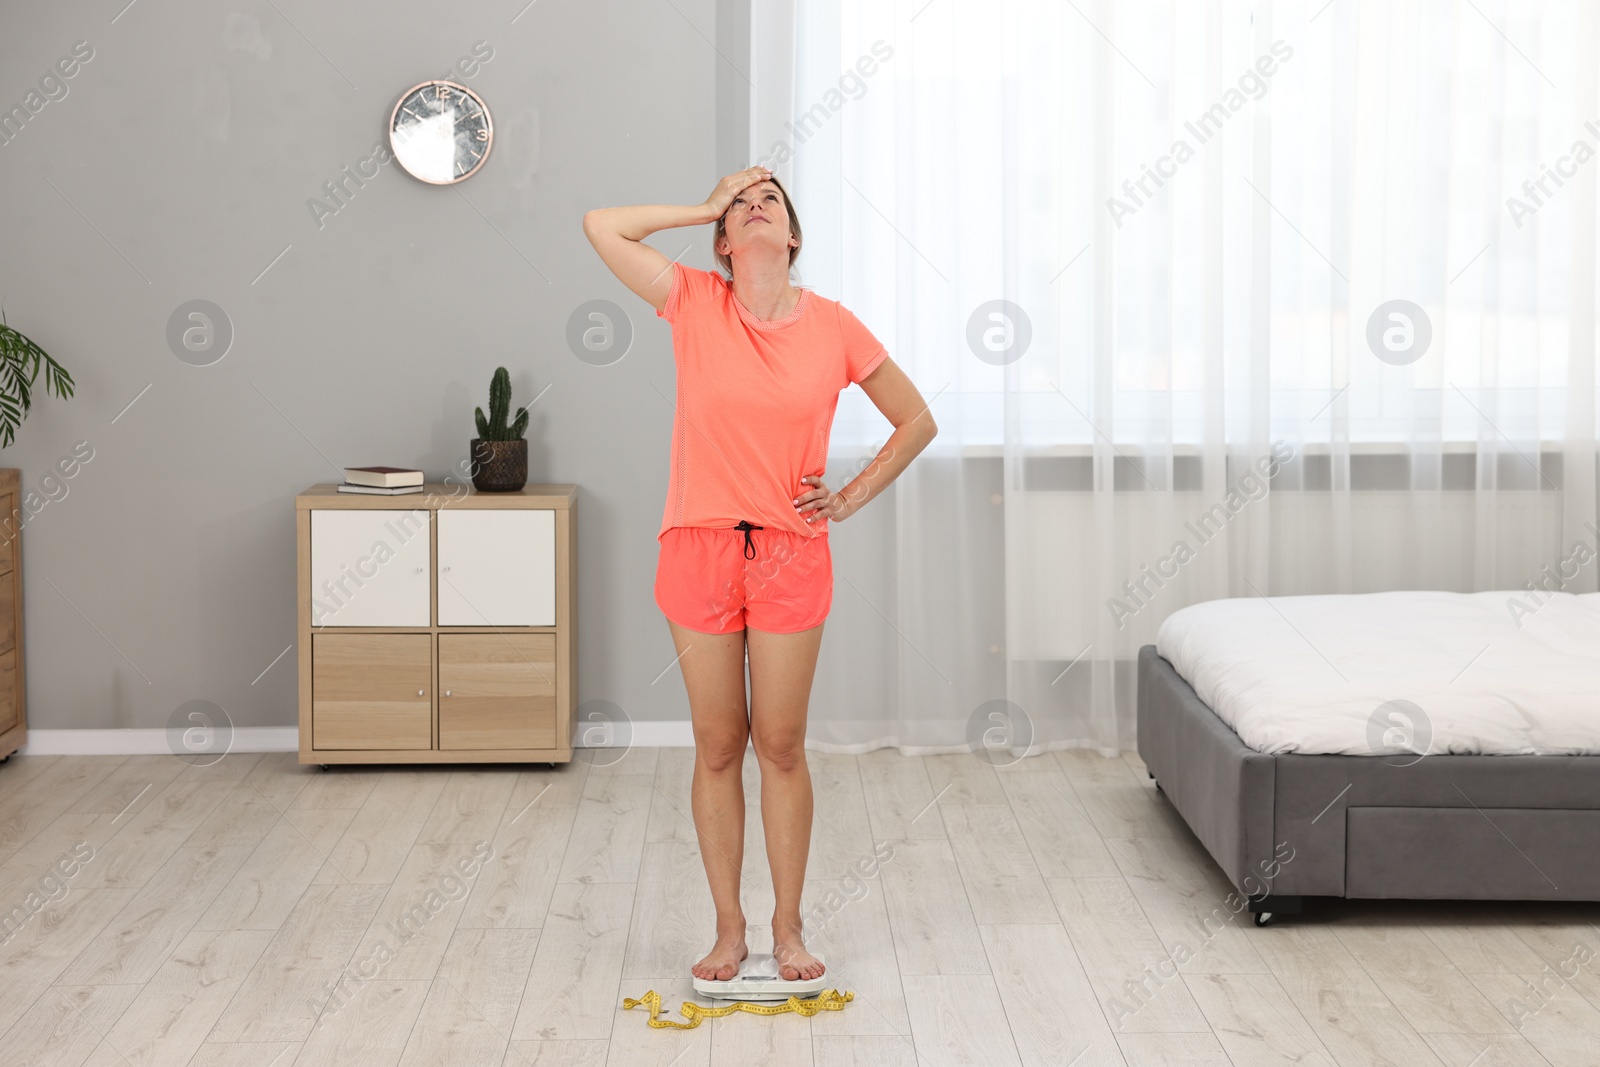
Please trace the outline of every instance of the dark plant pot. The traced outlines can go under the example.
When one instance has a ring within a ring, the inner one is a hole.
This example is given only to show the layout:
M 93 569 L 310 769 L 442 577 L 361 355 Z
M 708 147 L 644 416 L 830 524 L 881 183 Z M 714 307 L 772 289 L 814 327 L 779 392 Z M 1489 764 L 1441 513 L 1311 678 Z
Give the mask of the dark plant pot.
M 473 485 L 481 492 L 514 492 L 522 489 L 527 481 L 527 440 L 491 441 L 472 439 L 471 456 L 473 463 Z

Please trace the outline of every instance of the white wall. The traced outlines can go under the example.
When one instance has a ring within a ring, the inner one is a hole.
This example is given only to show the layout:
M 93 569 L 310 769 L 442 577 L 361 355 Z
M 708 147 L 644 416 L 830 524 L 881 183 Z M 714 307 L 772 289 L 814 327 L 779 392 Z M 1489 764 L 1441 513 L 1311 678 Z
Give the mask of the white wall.
M 72 370 L 79 390 L 70 403 L 42 397 L 0 465 L 18 467 L 31 488 L 81 440 L 94 456 L 23 529 L 29 718 L 33 728 L 162 728 L 176 707 L 195 698 L 220 703 L 238 727 L 293 726 L 296 700 L 295 655 L 273 661 L 295 638 L 293 495 L 349 463 L 415 464 L 440 479 L 464 459 L 494 366 L 507 365 L 521 403 L 547 387 L 528 428 L 531 479 L 580 485 L 580 699 L 611 699 L 637 720 L 688 718 L 680 680 L 651 684 L 674 655 L 651 593 L 665 483 L 674 386 L 668 329 L 604 270 L 580 232 L 586 208 L 622 202 L 698 200 L 747 154 L 746 80 L 721 55 L 743 63 L 749 20 L 743 3 L 694 0 L 553 4 L 483 3 L 146 3 L 9 5 L 0 9 L 0 109 L 15 106 L 78 40 L 94 55 L 0 150 L 0 295 L 8 320 Z M 457 188 L 426 187 L 389 164 L 319 227 L 306 202 L 374 151 L 399 92 L 445 72 L 483 40 L 494 54 L 466 83 L 484 94 L 496 122 L 493 154 L 481 172 Z M 629 355 L 609 368 L 581 363 L 564 342 L 568 314 L 594 297 L 629 307 L 638 334 Z M 223 307 L 237 335 L 223 360 L 200 368 L 177 359 L 164 336 L 174 308 L 199 297 Z M 690 262 L 709 267 L 709 227 L 691 234 Z

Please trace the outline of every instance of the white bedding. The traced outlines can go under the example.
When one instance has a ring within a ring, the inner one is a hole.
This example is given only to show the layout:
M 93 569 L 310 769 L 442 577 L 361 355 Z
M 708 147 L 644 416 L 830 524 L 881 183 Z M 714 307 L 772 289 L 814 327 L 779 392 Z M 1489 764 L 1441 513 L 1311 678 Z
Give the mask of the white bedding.
M 1522 590 L 1475 593 L 1399 591 L 1371 594 L 1226 599 L 1194 605 L 1171 614 L 1159 628 L 1155 646 L 1205 703 L 1253 749 L 1266 753 L 1384 755 L 1395 763 L 1412 762 L 1422 754 L 1600 754 L 1600 594 L 1539 594 L 1540 606 Z

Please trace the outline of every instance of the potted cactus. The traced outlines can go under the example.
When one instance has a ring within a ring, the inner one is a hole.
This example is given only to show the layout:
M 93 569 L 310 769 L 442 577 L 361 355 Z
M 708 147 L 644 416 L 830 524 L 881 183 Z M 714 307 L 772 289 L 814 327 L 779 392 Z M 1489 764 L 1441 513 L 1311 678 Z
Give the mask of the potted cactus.
M 527 442 L 523 437 L 530 418 L 526 407 L 519 408 L 513 421 L 508 426 L 507 417 L 510 409 L 511 389 L 508 370 L 502 366 L 494 373 L 490 388 L 489 414 L 487 418 L 481 406 L 475 411 L 478 435 L 471 443 L 473 484 L 481 492 L 511 492 L 521 490 L 527 481 Z

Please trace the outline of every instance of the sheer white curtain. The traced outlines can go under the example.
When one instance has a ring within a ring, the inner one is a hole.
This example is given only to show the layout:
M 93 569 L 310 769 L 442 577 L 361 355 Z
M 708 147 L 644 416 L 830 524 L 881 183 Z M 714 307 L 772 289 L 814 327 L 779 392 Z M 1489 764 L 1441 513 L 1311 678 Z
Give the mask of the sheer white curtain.
M 1588 2 L 1174 1 L 797 0 L 754 7 L 752 147 L 788 184 L 806 233 L 799 280 L 857 312 L 928 395 L 941 434 L 890 493 L 832 532 L 836 597 L 812 704 L 811 745 L 843 750 L 961 751 L 987 731 L 1023 748 L 1132 748 L 1134 658 L 1167 613 L 1209 598 L 1405 588 L 1595 590 L 1595 151 L 1600 148 L 1596 8 Z M 828 484 L 840 487 L 875 451 L 888 427 L 855 388 L 840 400 Z

